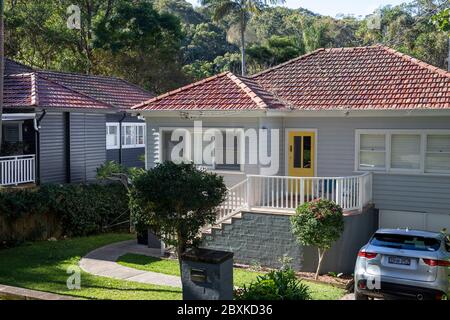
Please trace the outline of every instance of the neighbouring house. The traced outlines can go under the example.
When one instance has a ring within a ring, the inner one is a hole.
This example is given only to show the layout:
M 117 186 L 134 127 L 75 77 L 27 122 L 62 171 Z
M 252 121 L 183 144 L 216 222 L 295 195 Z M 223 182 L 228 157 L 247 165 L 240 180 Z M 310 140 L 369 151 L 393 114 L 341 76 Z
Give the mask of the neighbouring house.
M 151 98 L 152 94 L 132 84 L 117 78 L 34 69 L 9 59 L 5 60 L 3 131 L 2 152 L 0 156 L 0 186 L 6 186 L 30 183 L 83 183 L 95 180 L 96 169 L 107 160 L 113 160 L 129 167 L 143 167 L 145 151 L 145 124 L 143 120 L 125 112 L 134 105 Z
M 222 143 L 219 153 L 224 156 L 245 151 L 245 161 L 207 163 L 206 167 L 222 175 L 229 187 L 229 197 L 220 210 L 217 225 L 204 232 L 203 246 L 234 251 L 237 262 L 249 263 L 253 261 L 270 266 L 279 266 L 278 258 L 285 254 L 293 257 L 295 267 L 304 270 L 315 270 L 315 250 L 298 246 L 291 233 L 289 218 L 299 204 L 321 198 L 331 199 L 344 208 L 346 226 L 344 234 L 326 257 L 324 271 L 352 272 L 357 252 L 377 227 L 405 227 L 433 230 L 450 229 L 450 73 L 384 46 L 320 49 L 249 77 L 243 77 L 225 72 L 151 99 L 134 107 L 133 111 L 145 117 L 147 126 L 147 167 L 152 167 L 158 162 L 168 160 L 177 142 L 187 141 L 185 137 L 170 139 L 174 128 L 186 128 L 187 132 L 193 132 L 195 121 L 202 121 L 203 129 L 214 128 L 224 131 L 228 128 L 265 129 L 270 133 L 278 133 L 275 154 L 279 159 L 278 170 L 272 174 L 264 174 L 265 164 L 249 162 L 251 144 L 245 134 L 236 135 L 239 147 Z M 179 150 L 184 158 L 192 158 L 192 151 Z M 235 139 L 224 134 L 222 140 Z

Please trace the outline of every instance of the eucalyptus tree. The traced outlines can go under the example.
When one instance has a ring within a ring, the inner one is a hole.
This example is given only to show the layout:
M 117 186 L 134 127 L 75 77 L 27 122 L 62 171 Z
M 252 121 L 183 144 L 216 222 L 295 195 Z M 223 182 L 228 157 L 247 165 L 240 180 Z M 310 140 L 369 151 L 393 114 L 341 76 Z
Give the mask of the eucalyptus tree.
M 201 0 L 201 4 L 213 10 L 213 20 L 218 21 L 228 17 L 235 21 L 239 24 L 241 55 L 241 72 L 244 77 L 246 73 L 245 35 L 245 33 L 249 21 L 252 14 L 257 14 L 269 6 L 286 2 L 284 0 Z

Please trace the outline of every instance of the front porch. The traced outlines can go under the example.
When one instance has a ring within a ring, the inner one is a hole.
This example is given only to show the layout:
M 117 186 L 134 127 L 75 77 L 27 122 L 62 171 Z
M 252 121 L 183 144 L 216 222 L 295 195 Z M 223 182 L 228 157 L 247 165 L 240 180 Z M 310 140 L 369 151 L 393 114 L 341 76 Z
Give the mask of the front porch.
M 265 212 L 285 214 L 293 214 L 298 206 L 304 203 L 319 199 L 326 199 L 332 201 L 340 205 L 346 213 L 353 211 L 362 211 L 372 200 L 372 173 L 363 173 L 365 174 L 345 177 L 311 177 L 277 176 L 247 175 L 246 179 L 228 190 L 228 195 L 226 200 L 219 209 L 217 220 L 217 224 L 227 220 L 239 212 L 244 210 L 250 212 Z
M 36 180 L 36 142 L 35 113 L 16 113 L 4 113 L 2 116 L 2 136 L 0 158 L 0 186 L 16 186 L 26 184 L 34 184 Z

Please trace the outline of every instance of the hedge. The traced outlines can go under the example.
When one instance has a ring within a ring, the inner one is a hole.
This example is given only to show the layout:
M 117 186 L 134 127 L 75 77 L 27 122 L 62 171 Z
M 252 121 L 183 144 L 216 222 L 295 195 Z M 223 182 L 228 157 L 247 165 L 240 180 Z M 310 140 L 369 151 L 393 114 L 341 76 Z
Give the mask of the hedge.
M 129 219 L 128 208 L 128 198 L 126 189 L 119 183 L 112 184 L 71 184 L 63 185 L 51 184 L 31 189 L 0 189 L 0 219 L 11 226 L 18 220 L 37 220 L 35 216 L 51 216 L 60 224 L 61 234 L 69 236 L 84 236 L 107 231 L 111 226 Z M 0 234 L 0 240 L 13 240 L 10 235 Z M 36 239 L 23 239 L 27 241 Z M 13 233 L 17 233 L 16 229 Z

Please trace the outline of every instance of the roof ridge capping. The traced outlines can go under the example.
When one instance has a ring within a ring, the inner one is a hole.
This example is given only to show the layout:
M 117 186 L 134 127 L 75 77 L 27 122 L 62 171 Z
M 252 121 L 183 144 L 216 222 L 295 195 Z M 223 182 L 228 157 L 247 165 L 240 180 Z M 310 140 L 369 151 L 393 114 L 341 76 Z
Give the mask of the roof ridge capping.
M 318 53 L 327 50 L 324 48 L 320 48 L 311 52 L 292 59 L 279 64 L 269 68 L 261 71 L 257 73 L 250 76 L 250 78 L 254 78 L 262 74 L 264 74 L 272 71 L 277 69 L 294 62 L 308 57 L 314 55 Z
M 242 79 L 230 72 L 225 75 L 229 78 L 245 92 L 259 108 L 266 109 L 270 107 L 264 102 L 264 100 L 260 97 L 259 97 L 257 93 L 252 90 Z M 253 81 L 252 79 L 248 79 L 248 80 Z M 247 79 L 245 78 L 243 77 L 243 79 Z
M 167 92 L 165 93 L 152 98 L 132 107 L 131 109 L 139 109 L 150 103 L 161 100 L 167 97 L 197 86 L 216 79 L 224 76 L 228 73 L 232 73 L 228 71 L 226 71 L 209 77 L 190 84 L 181 87 Z
M 401 58 L 406 61 L 413 63 L 432 72 L 438 73 L 440 75 L 445 76 L 450 78 L 450 71 L 447 71 L 438 67 L 434 66 L 423 61 L 406 54 L 400 52 L 394 49 L 384 45 L 378 43 L 377 47 L 384 49 L 384 50 Z

